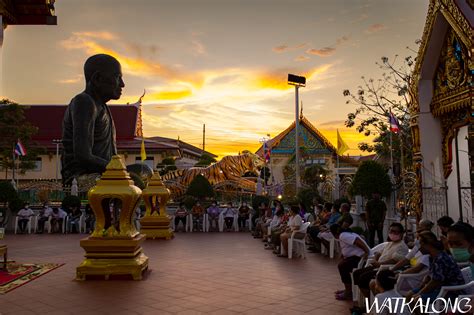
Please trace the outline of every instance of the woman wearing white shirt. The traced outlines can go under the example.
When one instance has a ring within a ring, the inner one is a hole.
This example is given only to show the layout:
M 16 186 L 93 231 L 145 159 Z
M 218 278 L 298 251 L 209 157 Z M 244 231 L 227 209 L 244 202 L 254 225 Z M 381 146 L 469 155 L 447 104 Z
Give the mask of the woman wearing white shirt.
M 290 211 L 290 217 L 288 221 L 288 227 L 286 231 L 280 235 L 280 238 L 283 248 L 282 254 L 277 255 L 280 257 L 288 257 L 288 241 L 294 231 L 295 233 L 294 238 L 298 239 L 302 239 L 305 237 L 305 233 L 299 232 L 303 222 L 301 217 L 299 214 L 299 206 L 291 206 Z
M 25 233 L 26 232 L 26 228 L 31 216 L 34 216 L 34 212 L 30 209 L 28 205 L 26 205 L 20 210 L 19 210 L 17 214 L 18 218 L 18 225 L 21 233 Z

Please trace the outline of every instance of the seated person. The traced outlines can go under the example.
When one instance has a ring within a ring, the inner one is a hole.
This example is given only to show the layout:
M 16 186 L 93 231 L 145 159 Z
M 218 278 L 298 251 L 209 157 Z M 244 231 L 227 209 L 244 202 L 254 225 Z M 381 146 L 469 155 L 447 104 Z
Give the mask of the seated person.
M 52 233 L 57 233 L 62 232 L 62 225 L 67 215 L 67 214 L 64 210 L 55 207 L 52 212 L 51 215 L 51 229 Z
M 187 210 L 186 210 L 183 202 L 181 202 L 178 207 L 174 214 L 175 216 L 174 220 L 175 226 L 175 230 L 178 231 L 179 227 L 179 223 L 182 222 L 183 226 L 183 230 L 185 233 L 186 229 L 186 218 L 188 214 Z
M 224 221 L 227 231 L 231 231 L 234 223 L 234 218 L 237 213 L 236 209 L 233 208 L 232 202 L 229 202 L 229 205 L 226 210 L 223 211 Z
M 93 231 L 95 224 L 95 216 L 90 205 L 88 203 L 85 208 L 85 217 L 86 233 L 90 233 Z
M 17 214 L 18 218 L 18 226 L 20 230 L 20 233 L 24 233 L 26 232 L 26 228 L 28 224 L 31 217 L 35 215 L 33 211 L 29 208 L 29 205 L 25 203 L 23 206 L 23 208 L 19 210 Z
M 452 257 L 447 254 L 441 241 L 437 239 L 433 233 L 425 231 L 419 234 L 420 242 L 420 251 L 424 254 L 430 254 L 430 262 L 429 275 L 424 280 L 418 288 L 414 289 L 407 294 L 406 297 L 415 299 L 422 298 L 424 301 L 428 299 L 434 300 L 438 294 L 442 286 L 451 286 L 464 284 L 464 279 L 460 269 Z M 449 291 L 446 298 L 453 298 L 460 294 L 464 294 L 464 291 Z
M 259 207 L 259 212 L 260 216 L 259 217 L 256 221 L 254 236 L 254 238 L 262 238 L 263 232 L 266 227 L 262 225 L 267 224 L 268 220 L 271 220 L 272 216 L 272 212 L 271 208 L 267 206 L 266 202 L 262 202 Z
M 443 244 L 446 251 L 449 251 L 449 246 L 447 240 L 447 233 L 450 226 L 454 224 L 454 220 L 451 217 L 447 216 L 443 216 L 437 220 L 437 224 L 441 232 L 441 234 L 440 239 Z
M 358 266 L 359 262 L 362 257 L 368 257 L 370 253 L 370 249 L 363 239 L 357 234 L 351 231 L 343 231 L 340 225 L 335 224 L 330 227 L 330 230 L 334 237 L 339 240 L 342 258 L 338 265 L 338 269 L 340 274 L 341 280 L 343 282 L 345 289 L 336 291 L 336 299 L 341 300 L 352 300 L 352 289 L 351 272 Z
M 449 227 L 447 233 L 447 241 L 449 248 L 450 252 L 456 263 L 463 265 L 469 266 L 469 262 L 471 254 L 474 248 L 474 235 L 473 228 L 470 224 L 462 222 L 457 222 Z
M 327 224 L 329 219 L 331 215 L 332 204 L 330 203 L 325 203 L 324 207 L 323 208 L 319 213 L 316 218 L 313 222 L 308 228 L 307 230 L 307 234 L 309 235 L 310 240 L 313 244 L 312 248 L 310 249 L 317 250 L 320 245 L 320 242 L 317 236 L 318 236 L 321 226 Z
M 192 214 L 193 222 L 193 226 L 196 227 L 196 230 L 202 230 L 203 218 L 204 213 L 204 209 L 201 205 L 199 201 L 197 201 L 195 205 L 192 208 Z
M 293 237 L 296 239 L 302 239 L 305 237 L 306 233 L 300 231 L 303 223 L 300 215 L 299 214 L 299 207 L 295 206 L 291 206 L 289 214 L 291 215 L 288 221 L 288 226 L 284 233 L 281 234 L 280 237 L 282 247 L 282 252 L 277 256 L 282 257 L 288 257 L 288 241 L 294 231 L 295 233 Z
M 239 231 L 243 231 L 243 230 L 245 227 L 246 221 L 249 219 L 250 209 L 245 201 L 244 201 L 238 211 L 238 221 Z
M 260 227 L 261 231 L 261 235 L 266 236 L 268 232 L 268 228 L 270 224 L 273 219 L 272 215 L 272 211 L 267 209 L 267 211 L 264 218 L 262 220 Z M 276 205 L 274 214 L 275 213 L 280 212 L 284 212 L 283 207 L 284 206 L 280 203 L 279 203 L 277 204 Z M 264 239 L 261 241 L 265 241 L 265 236 Z
M 53 209 L 50 207 L 49 207 L 48 203 L 44 203 L 42 210 L 40 210 L 39 216 L 38 220 L 37 233 L 43 233 L 44 229 L 45 222 L 49 220 L 49 218 L 52 214 Z
M 209 218 L 210 228 L 211 229 L 217 230 L 218 226 L 218 221 L 221 210 L 220 209 L 218 206 L 216 201 L 213 201 L 211 205 L 211 206 L 208 207 L 207 212 Z
M 67 228 L 70 233 L 79 233 L 79 223 L 82 213 L 78 207 L 73 207 L 71 210 L 70 216 L 68 222 L 68 228 Z
M 389 265 L 395 264 L 401 260 L 404 259 L 408 252 L 408 248 L 403 239 L 404 229 L 403 225 L 397 222 L 393 222 L 389 228 L 389 236 L 390 242 L 387 243 L 381 253 L 377 253 L 374 260 L 371 265 L 354 271 L 353 274 L 354 284 L 359 286 L 361 292 L 365 297 L 369 297 L 370 292 L 369 289 L 370 281 L 374 279 L 379 267 L 382 265 Z
M 378 300 L 376 305 L 383 306 L 386 299 L 397 298 L 403 298 L 395 289 L 395 285 L 397 281 L 396 275 L 393 271 L 386 269 L 387 270 L 382 270 L 377 273 L 375 281 L 375 300 Z M 372 309 L 370 314 L 392 315 L 400 314 L 401 315 L 408 315 L 410 314 L 406 308 L 400 313 L 401 310 L 396 309 L 397 313 L 391 313 L 388 307 L 383 308 L 378 313 L 374 306 Z
M 349 214 L 350 208 L 350 204 L 346 203 L 343 203 L 340 208 L 341 208 L 341 212 L 339 215 L 331 216 L 327 224 L 320 226 L 320 231 L 317 236 L 321 241 L 324 246 L 328 248 L 329 247 L 329 243 L 333 237 L 332 233 L 330 232 L 329 228 L 332 224 L 336 223 L 340 225 L 345 229 L 349 228 L 353 224 L 353 219 L 350 213 Z M 336 220 L 336 222 L 333 221 Z
M 274 232 L 275 231 L 279 228 L 281 222 L 281 218 L 282 218 L 284 213 L 283 210 L 278 210 L 272 219 L 269 225 L 270 229 L 270 233 Z M 271 233 L 269 236 L 268 233 L 268 228 L 264 236 L 264 240 L 265 240 L 269 241 L 265 244 L 265 249 L 273 249 L 273 245 L 269 239 L 271 237 Z

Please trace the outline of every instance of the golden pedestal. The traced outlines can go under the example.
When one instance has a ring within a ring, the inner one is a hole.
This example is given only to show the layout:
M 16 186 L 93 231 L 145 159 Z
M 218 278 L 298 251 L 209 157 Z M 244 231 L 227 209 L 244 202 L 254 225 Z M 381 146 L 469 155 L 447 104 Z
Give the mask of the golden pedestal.
M 81 240 L 80 245 L 86 252 L 86 258 L 76 270 L 76 280 L 85 280 L 87 276 L 104 276 L 106 280 L 112 275 L 131 275 L 134 280 L 141 280 L 143 272 L 148 269 L 148 258 L 143 253 L 141 243 L 146 239 L 145 235 L 139 234 L 132 223 L 132 216 L 140 200 L 141 190 L 135 186 L 126 171 L 124 163 L 119 156 L 114 156 L 96 185 L 88 191 L 89 202 L 96 217 L 96 226 L 91 236 Z
M 140 245 L 145 239 L 145 235 L 140 234 L 131 239 L 108 239 L 88 237 L 80 241 L 80 245 L 86 252 L 86 258 L 76 270 L 76 280 L 85 280 L 87 275 L 94 276 L 104 276 L 107 281 L 111 275 L 131 275 L 134 280 L 141 280 L 143 272 L 147 270 L 148 266 L 148 257 L 144 255 Z
M 142 195 L 145 203 L 146 209 L 144 217 L 140 221 L 141 227 L 140 232 L 146 235 L 147 239 L 151 239 L 160 238 L 168 240 L 174 237 L 174 233 L 170 226 L 170 219 L 166 212 L 166 205 L 170 195 L 169 190 L 164 185 L 159 174 L 155 173 L 150 180 L 147 187 L 143 190 Z

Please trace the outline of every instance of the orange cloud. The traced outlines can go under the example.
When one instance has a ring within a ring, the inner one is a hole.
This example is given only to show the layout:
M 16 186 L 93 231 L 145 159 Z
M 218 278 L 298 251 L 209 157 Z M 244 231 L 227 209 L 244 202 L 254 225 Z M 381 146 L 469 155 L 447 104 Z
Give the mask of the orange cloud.
M 140 58 L 132 58 L 124 55 L 113 49 L 104 46 L 93 40 L 93 39 L 98 38 L 104 39 L 95 34 L 85 33 L 73 33 L 73 36 L 65 40 L 61 43 L 64 48 L 69 49 L 82 49 L 88 54 L 94 54 L 103 53 L 108 54 L 116 58 L 121 63 L 123 71 L 129 75 L 138 76 L 156 76 L 164 78 L 172 82 L 199 87 L 203 85 L 203 78 L 197 74 L 193 74 L 191 75 L 182 73 L 174 69 L 156 62 Z
M 303 43 L 293 46 L 289 46 L 285 44 L 280 45 L 273 48 L 272 49 L 274 52 L 279 53 L 283 53 L 287 51 L 295 50 L 303 48 L 307 46 L 307 43 Z
M 365 30 L 366 35 L 367 34 L 371 34 L 379 32 L 387 28 L 385 25 L 378 23 L 377 24 L 373 24 L 368 27 L 369 28 Z
M 322 57 L 326 57 L 330 56 L 334 54 L 336 50 L 336 48 L 330 47 L 323 47 L 325 48 L 317 49 L 309 49 L 306 51 L 308 54 L 315 55 Z
M 153 101 L 172 100 L 177 100 L 189 97 L 193 94 L 191 90 L 189 89 L 184 89 L 186 90 L 168 91 L 162 91 L 153 93 L 149 95 L 146 95 L 146 98 L 152 99 Z
M 310 57 L 303 55 L 301 55 L 297 57 L 293 60 L 301 62 L 303 61 L 306 61 L 310 59 Z

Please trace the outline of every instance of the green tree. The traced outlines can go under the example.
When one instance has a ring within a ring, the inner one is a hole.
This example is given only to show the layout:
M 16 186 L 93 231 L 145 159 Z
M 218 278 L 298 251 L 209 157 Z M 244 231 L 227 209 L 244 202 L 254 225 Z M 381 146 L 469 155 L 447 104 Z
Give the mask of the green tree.
M 160 176 L 162 176 L 168 173 L 177 169 L 175 161 L 176 160 L 172 157 L 165 157 L 157 166 L 157 168 L 159 171 Z
M 66 211 L 70 211 L 67 209 L 74 207 L 80 208 L 81 206 L 81 201 L 79 197 L 78 196 L 68 195 L 70 196 L 66 196 L 62 201 L 61 207 Z
M 20 199 L 17 192 L 10 182 L 6 181 L 0 181 L 0 213 L 2 213 L 3 219 L 1 222 L 0 226 L 7 226 L 8 224 L 9 218 L 11 218 L 13 213 L 16 213 L 22 207 L 24 202 Z
M 26 119 L 24 113 L 25 106 L 21 106 L 7 99 L 1 99 L 0 104 L 0 165 L 5 171 L 5 176 L 7 176 L 9 170 L 14 168 L 12 152 L 18 138 L 27 149 L 27 155 L 20 158 L 15 162 L 18 163 L 16 167 L 22 173 L 35 167 L 35 162 L 38 155 L 45 151 L 37 146 L 32 146 L 31 137 L 37 133 L 38 128 L 30 124 Z
M 389 177 L 387 173 L 387 169 L 381 164 L 375 161 L 364 161 L 359 167 L 355 175 L 351 186 L 349 190 L 352 196 L 361 195 L 366 198 L 371 198 L 373 193 L 378 193 L 382 196 L 386 197 L 390 195 L 392 187 L 392 184 Z
M 206 167 L 216 162 L 216 159 L 205 153 L 203 153 L 200 158 L 198 162 L 193 166 L 197 167 Z
M 362 77 L 363 83 L 353 92 L 348 89 L 343 91 L 343 95 L 348 98 L 346 104 L 351 103 L 357 105 L 356 110 L 347 115 L 347 119 L 345 123 L 347 127 L 355 127 L 358 132 L 368 136 L 375 135 L 372 145 L 366 142 L 359 143 L 359 149 L 368 152 L 375 152 L 379 155 L 389 159 L 390 155 L 390 132 L 389 117 L 390 111 L 396 117 L 400 125 L 400 131 L 398 135 L 392 135 L 392 139 L 393 155 L 395 164 L 401 164 L 401 143 L 403 143 L 403 161 L 404 165 L 410 165 L 412 161 L 410 122 L 410 116 L 408 110 L 411 103 L 411 98 L 409 95 L 409 87 L 411 86 L 412 78 L 411 74 L 413 69 L 414 61 L 411 56 L 406 56 L 400 65 L 396 55 L 393 61 L 386 57 L 381 58 L 382 63 L 376 62 L 376 64 L 383 71 L 382 78 L 376 80 Z
M 305 168 L 302 179 L 303 183 L 312 189 L 312 190 L 317 191 L 318 187 L 319 184 L 324 180 L 328 173 L 328 172 L 323 166 L 316 164 L 312 165 L 312 166 Z
M 212 186 L 209 182 L 205 177 L 201 175 L 197 175 L 191 182 L 187 189 L 186 194 L 187 195 L 193 196 L 201 200 L 206 198 L 210 198 L 214 197 L 214 191 Z
M 313 201 L 314 199 L 318 200 L 318 204 L 322 202 L 322 198 L 319 196 L 318 192 L 310 188 L 306 188 L 300 190 L 297 195 L 297 199 L 299 203 L 302 203 L 305 207 L 307 211 L 309 211 L 313 205 Z

